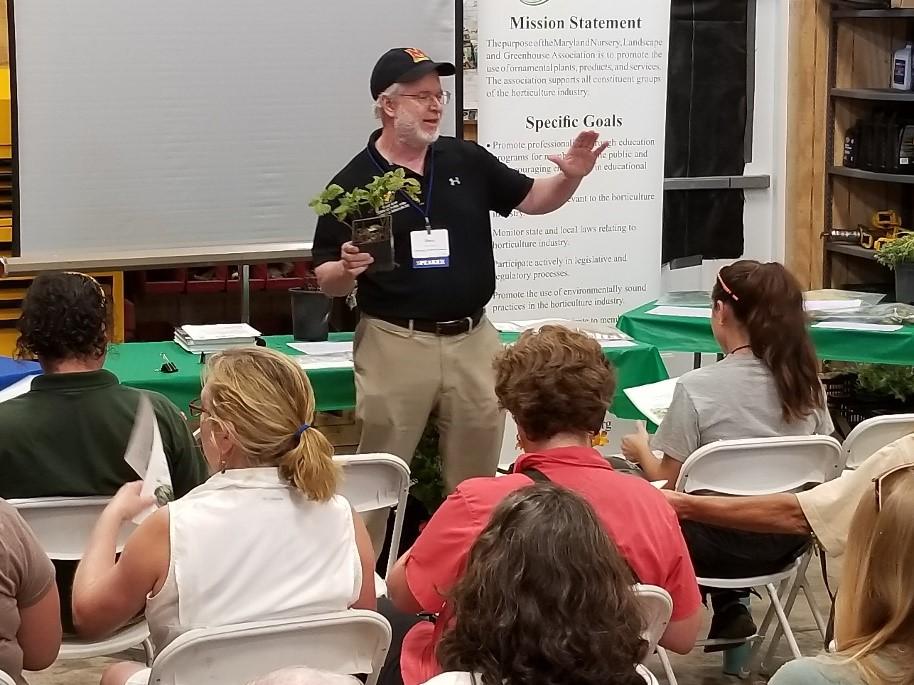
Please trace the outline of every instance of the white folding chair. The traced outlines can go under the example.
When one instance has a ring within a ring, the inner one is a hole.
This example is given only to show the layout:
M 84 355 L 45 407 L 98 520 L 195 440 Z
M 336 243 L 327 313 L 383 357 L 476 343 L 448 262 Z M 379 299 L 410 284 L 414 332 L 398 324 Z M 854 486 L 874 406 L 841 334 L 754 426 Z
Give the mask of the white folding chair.
M 807 436 L 721 441 L 704 446 L 692 454 L 684 463 L 676 484 L 676 491 L 694 494 L 719 494 L 735 496 L 766 495 L 799 491 L 809 486 L 823 483 L 838 477 L 844 468 L 844 456 L 840 444 L 830 436 Z M 781 597 L 794 582 L 790 592 L 802 589 L 820 629 L 824 630 L 824 622 L 808 587 L 805 571 L 812 553 L 811 549 L 783 569 L 775 573 L 742 578 L 698 578 L 699 585 L 724 589 L 739 589 L 749 587 L 765 587 L 771 605 L 757 634 L 746 641 L 754 641 L 750 664 L 758 654 L 771 621 L 776 617 L 795 658 L 800 658 L 801 654 L 790 626 Z
M 636 584 L 633 589 L 641 605 L 645 626 L 643 637 L 648 643 L 647 656 L 656 653 L 664 670 L 665 676 L 670 685 L 677 685 L 677 681 L 665 649 L 658 645 L 670 621 L 673 608 L 672 598 L 666 590 L 657 586 L 641 584 Z
M 157 655 L 151 667 L 150 685 L 244 685 L 261 676 L 286 667 L 304 666 L 344 675 L 367 674 L 366 685 L 376 685 L 380 668 L 384 662 L 391 640 L 391 627 L 384 617 L 374 612 L 361 610 L 349 610 L 294 619 L 247 623 L 230 626 L 192 630 L 178 637 Z
M 385 576 L 389 573 L 397 559 L 405 514 L 406 505 L 410 484 L 410 471 L 408 465 L 399 457 L 388 454 L 358 454 L 356 455 L 338 455 L 333 458 L 343 471 L 343 478 L 340 492 L 352 505 L 355 510 L 360 513 L 395 507 L 395 515 Z M 385 593 L 380 592 L 383 580 L 379 585 L 376 580 L 380 595 Z
M 61 561 L 77 561 L 81 559 L 96 521 L 109 501 L 108 497 L 90 497 L 68 498 L 50 497 L 48 498 L 18 499 L 8 500 L 9 504 L 15 507 L 34 533 L 50 559 Z M 148 665 L 152 659 L 152 647 L 149 641 L 149 629 L 144 619 L 123 628 L 107 638 L 99 640 L 89 640 L 68 636 L 64 636 L 58 659 L 80 659 L 111 655 L 140 645 L 145 652 Z M 126 523 L 120 531 L 117 547 L 119 553 L 134 526 Z
M 864 421 L 857 425 L 844 440 L 843 449 L 845 456 L 847 469 L 856 469 L 871 455 L 892 442 L 914 432 L 914 414 L 895 414 L 875 417 Z
M 16 685 L 16 683 L 11 676 L 9 676 L 5 671 L 0 671 L 0 685 Z
M 639 664 L 636 669 L 637 673 L 642 677 L 647 685 L 659 685 L 659 683 L 654 675 L 643 665 Z

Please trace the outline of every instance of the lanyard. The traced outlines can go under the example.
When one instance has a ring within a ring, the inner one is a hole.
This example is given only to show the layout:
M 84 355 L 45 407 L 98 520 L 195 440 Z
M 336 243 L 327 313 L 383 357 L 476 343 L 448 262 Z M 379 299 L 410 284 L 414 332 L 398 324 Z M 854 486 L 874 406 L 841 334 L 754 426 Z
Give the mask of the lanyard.
M 424 209 L 403 191 L 398 191 L 404 200 L 416 211 L 424 218 L 426 232 L 431 233 L 430 217 L 432 193 L 434 176 L 434 150 L 429 156 L 429 160 L 427 172 L 428 180 L 428 189 Z M 386 173 L 380 162 L 375 157 L 369 145 L 367 149 L 370 158 L 379 171 Z

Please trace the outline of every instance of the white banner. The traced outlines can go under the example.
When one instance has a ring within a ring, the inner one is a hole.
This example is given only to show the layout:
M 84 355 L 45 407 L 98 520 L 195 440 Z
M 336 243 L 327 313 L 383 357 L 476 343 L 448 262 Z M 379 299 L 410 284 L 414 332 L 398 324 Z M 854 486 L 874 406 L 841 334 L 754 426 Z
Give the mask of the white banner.
M 610 144 L 592 174 L 584 180 L 572 201 L 555 213 L 538 217 L 515 214 L 492 221 L 498 277 L 497 294 L 488 308 L 491 318 L 506 322 L 547 316 L 613 324 L 619 314 L 659 295 L 660 275 L 663 169 L 670 0 L 492 0 L 478 3 L 478 38 L 479 142 L 512 167 L 541 178 L 558 170 L 546 157 L 563 153 L 580 130 L 595 129 Z

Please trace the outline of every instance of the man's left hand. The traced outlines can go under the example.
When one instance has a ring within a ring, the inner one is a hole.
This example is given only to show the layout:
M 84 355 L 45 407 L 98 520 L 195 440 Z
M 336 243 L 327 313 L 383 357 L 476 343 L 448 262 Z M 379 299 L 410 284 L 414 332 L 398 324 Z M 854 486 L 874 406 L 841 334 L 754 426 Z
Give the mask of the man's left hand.
M 548 159 L 557 165 L 563 174 L 570 179 L 578 180 L 588 175 L 593 169 L 596 161 L 607 147 L 609 142 L 598 143 L 599 135 L 596 131 L 589 130 L 578 134 L 568 151 L 562 156 L 557 155 L 549 156 Z

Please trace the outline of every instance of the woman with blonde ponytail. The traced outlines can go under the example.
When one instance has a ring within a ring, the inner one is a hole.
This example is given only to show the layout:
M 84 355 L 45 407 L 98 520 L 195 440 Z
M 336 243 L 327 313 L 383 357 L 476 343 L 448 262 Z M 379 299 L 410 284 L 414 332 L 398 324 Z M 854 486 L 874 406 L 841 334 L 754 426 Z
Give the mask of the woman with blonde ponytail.
M 265 348 L 250 347 L 225 351 L 209 359 L 199 408 L 202 448 L 213 475 L 207 482 L 148 517 L 129 538 L 119 559 L 115 553 L 118 528 L 151 504 L 140 497 L 140 483 L 127 484 L 118 492 L 100 518 L 76 575 L 73 592 L 74 619 L 80 634 L 95 638 L 112 633 L 144 609 L 156 652 L 190 629 L 301 616 L 350 608 L 375 609 L 374 555 L 365 526 L 346 500 L 336 493 L 339 476 L 330 443 L 313 425 L 315 400 L 308 378 L 289 357 Z M 101 685 L 146 685 L 150 672 L 139 664 L 124 662 L 107 668 Z
M 668 488 L 674 488 L 684 461 L 698 448 L 719 440 L 832 434 L 833 427 L 818 374 L 817 359 L 809 336 L 801 286 L 782 264 L 742 260 L 720 269 L 712 291 L 711 329 L 725 356 L 718 363 L 683 374 L 677 383 L 671 405 L 652 441 L 643 430 L 622 440 L 624 456 L 640 464 L 649 480 L 666 480 Z M 736 578 L 779 571 L 804 551 L 810 542 L 806 536 L 745 533 L 684 520 L 682 527 L 698 577 Z M 709 632 L 709 639 L 738 641 L 754 634 L 757 629 L 744 602 L 750 591 L 709 590 L 714 615 Z M 721 642 L 705 651 L 727 648 L 733 644 Z M 654 456 L 653 449 L 663 454 L 661 458 Z
M 914 466 L 907 465 L 890 471 L 874 480 L 872 491 L 863 495 L 857 507 L 848 536 L 846 559 L 836 603 L 835 638 L 837 653 L 793 661 L 781 668 L 770 681 L 770 685 L 914 685 Z

